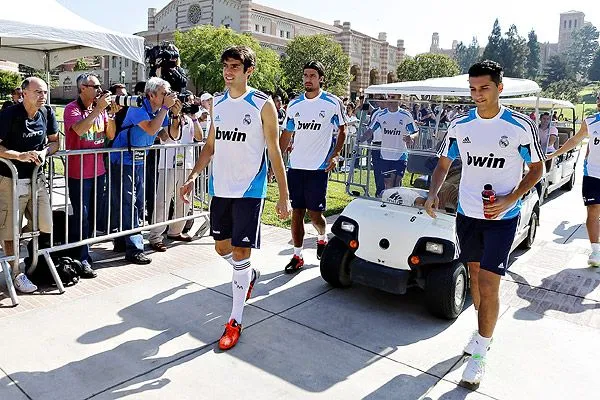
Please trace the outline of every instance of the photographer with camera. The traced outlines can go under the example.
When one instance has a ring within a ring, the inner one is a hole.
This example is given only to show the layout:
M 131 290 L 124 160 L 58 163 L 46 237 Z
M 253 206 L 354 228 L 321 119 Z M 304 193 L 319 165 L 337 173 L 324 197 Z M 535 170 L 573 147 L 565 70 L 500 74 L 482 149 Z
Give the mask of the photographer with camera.
M 116 132 L 116 126 L 114 116 L 119 107 L 111 103 L 110 92 L 104 92 L 97 76 L 89 73 L 82 73 L 76 80 L 78 92 L 78 98 L 66 106 L 64 112 L 64 121 L 66 140 L 66 150 L 99 149 L 104 147 L 105 138 L 113 139 Z M 67 179 L 68 183 L 68 196 L 72 205 L 73 215 L 69 229 L 69 241 L 74 242 L 90 238 L 96 217 L 104 207 L 105 174 L 106 172 L 102 154 L 68 155 Z M 81 247 L 80 260 L 83 266 L 82 278 L 95 278 L 96 274 L 91 267 L 92 261 L 87 244 Z M 110 110 L 111 118 L 106 109 Z
M 176 192 L 183 184 L 195 165 L 194 146 L 167 149 L 160 151 L 160 161 L 158 165 L 158 179 L 156 205 L 156 222 L 163 222 L 169 213 L 171 203 Z M 175 115 L 171 118 L 180 120 L 180 129 L 177 136 L 170 137 L 163 132 L 159 135 L 162 144 L 192 144 L 203 140 L 203 131 L 198 120 L 195 115 L 198 111 L 198 106 L 193 104 L 194 98 L 191 92 L 187 91 L 180 95 L 178 102 L 184 101 L 181 115 Z M 173 222 L 168 227 L 167 238 L 176 241 L 191 242 L 192 238 L 186 234 L 182 233 L 187 221 Z M 153 250 L 160 252 L 168 250 L 163 241 L 164 225 L 150 230 L 149 242 Z M 189 204 L 177 198 L 174 202 L 174 219 L 188 216 Z
M 166 81 L 156 77 L 148 79 L 145 88 L 145 97 L 142 102 L 142 107 L 130 107 L 123 123 L 123 127 L 113 142 L 113 148 L 125 148 L 129 151 L 111 153 L 111 187 L 112 207 L 114 228 L 119 228 L 127 230 L 138 228 L 144 217 L 144 161 L 147 151 L 134 148 L 151 146 L 162 128 L 167 128 L 169 136 L 176 137 L 179 133 L 179 118 L 173 119 L 170 124 L 168 114 L 170 109 L 173 115 L 179 115 L 181 108 L 181 104 L 177 102 L 177 96 L 170 91 L 170 84 Z M 125 237 L 126 253 L 126 260 L 138 264 L 148 264 L 152 261 L 144 253 L 143 237 L 141 233 L 136 233 Z

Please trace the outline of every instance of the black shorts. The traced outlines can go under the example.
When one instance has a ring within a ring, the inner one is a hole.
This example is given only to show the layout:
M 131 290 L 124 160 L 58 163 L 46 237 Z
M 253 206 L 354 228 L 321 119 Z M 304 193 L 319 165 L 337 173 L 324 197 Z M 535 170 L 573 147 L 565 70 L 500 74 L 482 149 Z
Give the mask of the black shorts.
M 290 194 L 291 205 L 293 209 L 307 209 L 313 211 L 324 211 L 326 208 L 326 196 L 328 180 L 328 173 L 323 170 L 306 170 L 289 168 L 287 172 L 288 187 Z
M 217 241 L 231 239 L 232 246 L 247 248 L 260 248 L 260 227 L 261 217 L 264 205 L 264 199 L 258 198 L 233 198 L 213 197 L 210 206 L 210 227 L 211 235 Z
M 600 179 L 594 177 L 588 176 L 584 176 L 582 183 L 582 194 L 585 207 L 586 206 L 600 204 Z
M 468 217 L 457 212 L 456 223 L 457 236 L 460 253 L 459 259 L 463 262 L 479 262 L 482 269 L 504 276 L 508 265 L 508 259 L 515 236 L 520 216 L 504 220 L 486 220 Z
M 385 178 L 391 178 L 393 173 L 398 177 L 403 177 L 406 169 L 407 164 L 407 160 L 388 160 L 380 159 L 380 165 L 381 171 Z

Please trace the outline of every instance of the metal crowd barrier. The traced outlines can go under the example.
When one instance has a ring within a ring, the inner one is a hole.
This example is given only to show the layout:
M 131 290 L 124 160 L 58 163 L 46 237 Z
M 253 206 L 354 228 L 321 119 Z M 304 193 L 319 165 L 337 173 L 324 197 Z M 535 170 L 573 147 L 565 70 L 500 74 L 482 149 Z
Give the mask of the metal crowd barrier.
M 142 194 L 143 208 L 135 215 L 135 190 L 136 168 L 132 168 L 131 198 L 132 202 L 131 213 L 127 216 L 123 216 L 123 192 L 124 172 L 123 161 L 127 148 L 113 148 L 78 150 L 63 150 L 47 157 L 49 198 L 51 210 L 63 209 L 65 213 L 64 243 L 55 242 L 54 232 L 50 232 L 50 248 L 39 249 L 37 175 L 41 166 L 35 168 L 31 182 L 32 204 L 33 202 L 32 221 L 33 230 L 30 234 L 20 235 L 17 180 L 12 179 L 13 188 L 14 256 L 0 256 L 0 261 L 7 283 L 8 289 L 13 305 L 18 305 L 18 300 L 10 274 L 9 262 L 13 262 L 14 269 L 19 267 L 19 238 L 24 237 L 31 237 L 33 244 L 32 260 L 28 272 L 35 271 L 40 254 L 44 257 L 60 292 L 64 292 L 64 288 L 53 263 L 50 253 L 110 240 L 159 227 L 164 227 L 175 222 L 182 222 L 202 217 L 208 220 L 208 208 L 210 200 L 208 193 L 208 167 L 196 180 L 192 194 L 188 215 L 178 216 L 178 206 L 182 201 L 179 197 L 179 188 L 182 182 L 176 182 L 179 173 L 182 179 L 186 179 L 199 156 L 203 143 L 177 144 L 157 145 L 134 149 L 143 153 L 143 162 L 142 171 L 145 190 L 148 183 L 148 169 L 154 167 L 152 173 L 155 177 L 152 204 L 156 204 L 158 189 L 159 170 L 165 169 L 162 191 L 164 205 L 173 201 L 174 215 L 170 220 L 168 206 L 161 210 L 154 209 L 150 222 L 146 221 L 147 208 L 146 189 Z M 94 179 L 94 195 L 93 208 L 89 212 L 94 216 L 88 239 L 83 237 L 83 160 L 85 155 L 94 157 Z M 69 165 L 76 161 L 79 166 L 79 223 L 77 240 L 71 240 L 68 230 L 76 228 L 69 223 L 69 178 Z M 59 188 L 55 160 L 63 164 L 64 194 L 62 203 L 54 191 Z M 99 188 L 97 155 L 102 154 L 105 161 L 105 187 Z M 181 163 L 176 162 L 172 165 L 173 175 L 165 172 L 170 169 L 166 155 L 168 149 L 176 153 L 175 160 L 181 159 Z M 121 183 L 118 188 L 112 186 L 112 173 L 114 168 L 118 168 Z M 103 215 L 100 205 L 106 213 L 102 222 L 106 223 L 104 231 L 98 233 L 97 224 L 99 215 Z M 0 158 L 11 170 L 14 179 L 17 175 L 16 167 L 10 161 Z M 96 201 L 100 189 L 106 197 L 106 207 Z M 113 204 L 111 190 L 119 190 L 119 204 Z M 173 178 L 174 193 L 167 193 L 167 180 Z M 129 218 L 131 229 L 123 230 L 123 218 Z M 111 217 L 114 207 L 119 207 L 118 222 Z M 155 152 L 154 165 L 147 162 L 149 152 Z M 119 154 L 119 163 L 110 162 L 110 154 Z M 191 146 L 194 150 L 191 164 L 187 150 Z M 162 212 L 162 221 L 157 221 L 157 212 Z M 133 228 L 135 217 L 139 219 L 137 228 Z M 72 159 L 77 156 L 77 161 Z

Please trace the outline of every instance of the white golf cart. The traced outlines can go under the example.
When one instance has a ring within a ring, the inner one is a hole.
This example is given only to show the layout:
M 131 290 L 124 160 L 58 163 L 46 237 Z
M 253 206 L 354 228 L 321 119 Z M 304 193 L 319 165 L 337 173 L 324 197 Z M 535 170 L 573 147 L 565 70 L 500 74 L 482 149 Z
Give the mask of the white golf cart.
M 529 96 L 530 97 L 512 98 L 505 98 L 501 99 L 501 104 L 511 107 L 515 107 L 523 110 L 526 115 L 539 109 L 539 112 L 546 111 L 552 116 L 554 111 L 560 109 L 562 110 L 567 109 L 571 110 L 571 119 L 563 121 L 552 121 L 551 125 L 557 128 L 558 132 L 558 138 L 556 144 L 557 150 L 570 138 L 576 133 L 575 124 L 576 117 L 575 112 L 575 106 L 569 101 Z M 571 150 L 565 154 L 547 161 L 543 178 L 536 186 L 542 204 L 549 194 L 556 190 L 561 189 L 569 191 L 574 187 L 575 179 L 575 169 L 580 155 L 579 146 L 575 149 Z
M 371 168 L 371 152 L 381 148 L 366 144 L 355 144 L 347 185 L 347 192 L 356 197 L 344 210 L 332 226 L 333 237 L 329 242 L 321 258 L 320 269 L 323 279 L 335 287 L 349 287 L 353 282 L 396 294 L 404 294 L 408 287 L 415 286 L 425 290 L 426 306 L 433 315 L 453 320 L 462 312 L 468 288 L 468 274 L 466 268 L 458 259 L 455 230 L 457 199 L 456 193 L 460 176 L 460 159 L 454 163 L 446 182 L 450 193 L 436 219 L 429 217 L 422 208 L 414 205 L 414 197 L 426 198 L 429 180 L 438 160 L 434 149 L 444 135 L 437 122 L 435 131 L 427 142 L 433 144 L 434 148 L 409 151 L 407 174 L 417 174 L 421 178 L 414 180 L 415 186 L 386 189 L 381 198 L 376 197 Z M 406 82 L 371 86 L 366 89 L 366 94 L 418 96 L 438 96 L 438 104 L 446 96 L 466 98 L 470 96 L 467 74 L 456 77 L 432 79 L 418 82 Z M 526 247 L 531 246 L 535 237 L 540 208 L 537 191 L 533 188 L 523 199 L 521 218 L 513 245 L 513 249 L 521 243 Z M 536 83 L 528 80 L 504 78 L 504 94 L 508 96 L 536 93 L 541 90 Z

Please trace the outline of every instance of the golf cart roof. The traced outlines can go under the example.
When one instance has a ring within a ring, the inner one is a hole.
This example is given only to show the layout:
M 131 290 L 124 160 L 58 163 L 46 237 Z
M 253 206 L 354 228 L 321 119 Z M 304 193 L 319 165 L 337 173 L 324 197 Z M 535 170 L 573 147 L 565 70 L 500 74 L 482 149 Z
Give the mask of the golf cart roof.
M 529 108 L 534 109 L 536 106 L 537 97 L 533 96 L 528 97 L 512 98 L 504 98 L 500 100 L 500 103 L 504 105 L 523 108 Z M 576 108 L 571 102 L 564 100 L 555 99 L 539 97 L 539 109 L 551 109 L 572 108 Z
M 366 88 L 365 93 L 370 94 L 405 95 L 424 95 L 447 96 L 470 97 L 470 90 L 467 74 L 450 77 L 434 78 L 418 81 L 410 81 L 376 85 L 372 85 Z M 515 78 L 509 78 L 503 77 L 504 89 L 500 96 L 507 97 L 538 93 L 542 90 L 537 83 L 531 80 Z

